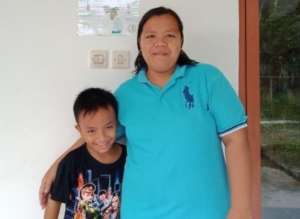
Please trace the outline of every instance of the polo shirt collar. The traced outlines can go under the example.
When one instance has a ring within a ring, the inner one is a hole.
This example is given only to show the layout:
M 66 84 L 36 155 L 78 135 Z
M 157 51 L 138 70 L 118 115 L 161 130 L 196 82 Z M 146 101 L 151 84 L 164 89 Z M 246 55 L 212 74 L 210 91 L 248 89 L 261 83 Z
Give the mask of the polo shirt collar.
M 171 77 L 169 81 L 169 82 L 171 81 L 175 81 L 175 80 L 184 76 L 186 71 L 186 65 L 182 65 L 182 66 L 177 65 L 175 71 Z M 147 75 L 144 67 L 143 69 L 141 69 L 138 73 L 137 77 L 139 82 L 144 83 L 153 84 L 148 80 Z
M 145 68 L 141 69 L 137 74 L 137 78 L 139 82 L 144 83 L 150 83 L 150 82 L 147 77 L 146 74 Z

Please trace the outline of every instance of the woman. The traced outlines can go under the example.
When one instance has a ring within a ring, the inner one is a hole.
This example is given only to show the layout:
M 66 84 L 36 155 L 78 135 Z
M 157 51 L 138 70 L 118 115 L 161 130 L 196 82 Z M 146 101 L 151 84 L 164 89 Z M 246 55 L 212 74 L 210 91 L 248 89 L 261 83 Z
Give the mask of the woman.
M 119 102 L 120 110 L 119 114 L 120 134 L 126 135 L 128 156 L 126 161 L 121 206 L 121 219 L 152 219 L 156 218 L 169 219 L 179 218 L 232 219 L 251 219 L 250 202 L 250 182 L 249 151 L 247 143 L 246 118 L 243 108 L 235 93 L 221 72 L 211 65 L 199 64 L 188 57 L 182 49 L 184 39 L 182 22 L 176 13 L 170 9 L 162 7 L 158 7 L 147 12 L 140 21 L 137 38 L 139 53 L 135 63 L 136 69 L 136 75 L 121 85 L 116 92 L 116 96 Z M 45 176 L 40 191 L 47 191 L 55 173 L 55 164 Z M 221 145 L 221 140 L 225 144 L 226 166 Z M 42 200 L 46 196 L 41 192 Z

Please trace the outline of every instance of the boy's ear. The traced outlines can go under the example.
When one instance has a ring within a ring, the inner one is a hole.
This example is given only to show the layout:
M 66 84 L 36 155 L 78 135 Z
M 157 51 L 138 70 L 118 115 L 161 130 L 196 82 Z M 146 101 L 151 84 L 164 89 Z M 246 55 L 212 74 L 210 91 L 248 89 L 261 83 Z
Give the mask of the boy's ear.
M 78 129 L 76 130 L 80 132 L 80 128 L 78 124 L 76 124 L 75 127 L 75 129 Z

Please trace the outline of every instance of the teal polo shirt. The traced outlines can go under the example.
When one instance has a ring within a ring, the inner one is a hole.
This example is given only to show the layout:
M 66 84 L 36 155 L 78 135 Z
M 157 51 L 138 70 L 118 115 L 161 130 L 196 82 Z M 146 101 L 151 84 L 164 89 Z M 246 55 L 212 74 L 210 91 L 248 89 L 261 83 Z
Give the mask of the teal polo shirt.
M 179 218 L 190 219 L 225 219 L 230 205 L 230 198 L 227 174 L 221 143 L 221 137 L 245 126 L 247 119 L 242 105 L 234 90 L 221 72 L 215 67 L 205 64 L 199 64 L 190 66 L 177 66 L 172 76 L 164 87 L 160 88 L 149 81 L 143 69 L 131 79 L 122 84 L 115 93 L 119 104 L 119 120 L 122 133 L 126 135 L 128 157 L 125 165 L 125 169 L 122 194 L 121 213 L 121 219 L 175 219 Z

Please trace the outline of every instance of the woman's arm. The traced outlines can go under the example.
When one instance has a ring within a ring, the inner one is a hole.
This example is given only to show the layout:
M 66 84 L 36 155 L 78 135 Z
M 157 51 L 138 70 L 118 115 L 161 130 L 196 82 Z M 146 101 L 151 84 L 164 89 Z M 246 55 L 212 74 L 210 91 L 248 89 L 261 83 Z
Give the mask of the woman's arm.
M 230 183 L 231 197 L 231 207 L 227 219 L 251 219 L 251 181 L 250 158 L 250 152 L 248 144 L 247 132 L 247 128 L 243 128 L 234 132 L 224 136 L 222 139 L 225 145 L 225 152 L 226 156 L 229 179 Z
M 46 208 L 44 214 L 44 219 L 58 219 L 59 212 L 61 203 L 57 201 L 55 201 L 50 198 L 49 199 L 47 202 Z
M 63 158 L 71 151 L 77 148 L 83 144 L 84 142 L 82 138 L 80 138 L 71 146 L 56 160 L 55 161 L 46 172 L 43 178 L 42 179 L 39 190 L 39 198 L 40 204 L 43 210 L 45 208 L 48 200 L 49 193 L 51 186 L 51 185 L 55 178 L 58 165 L 62 159 Z

